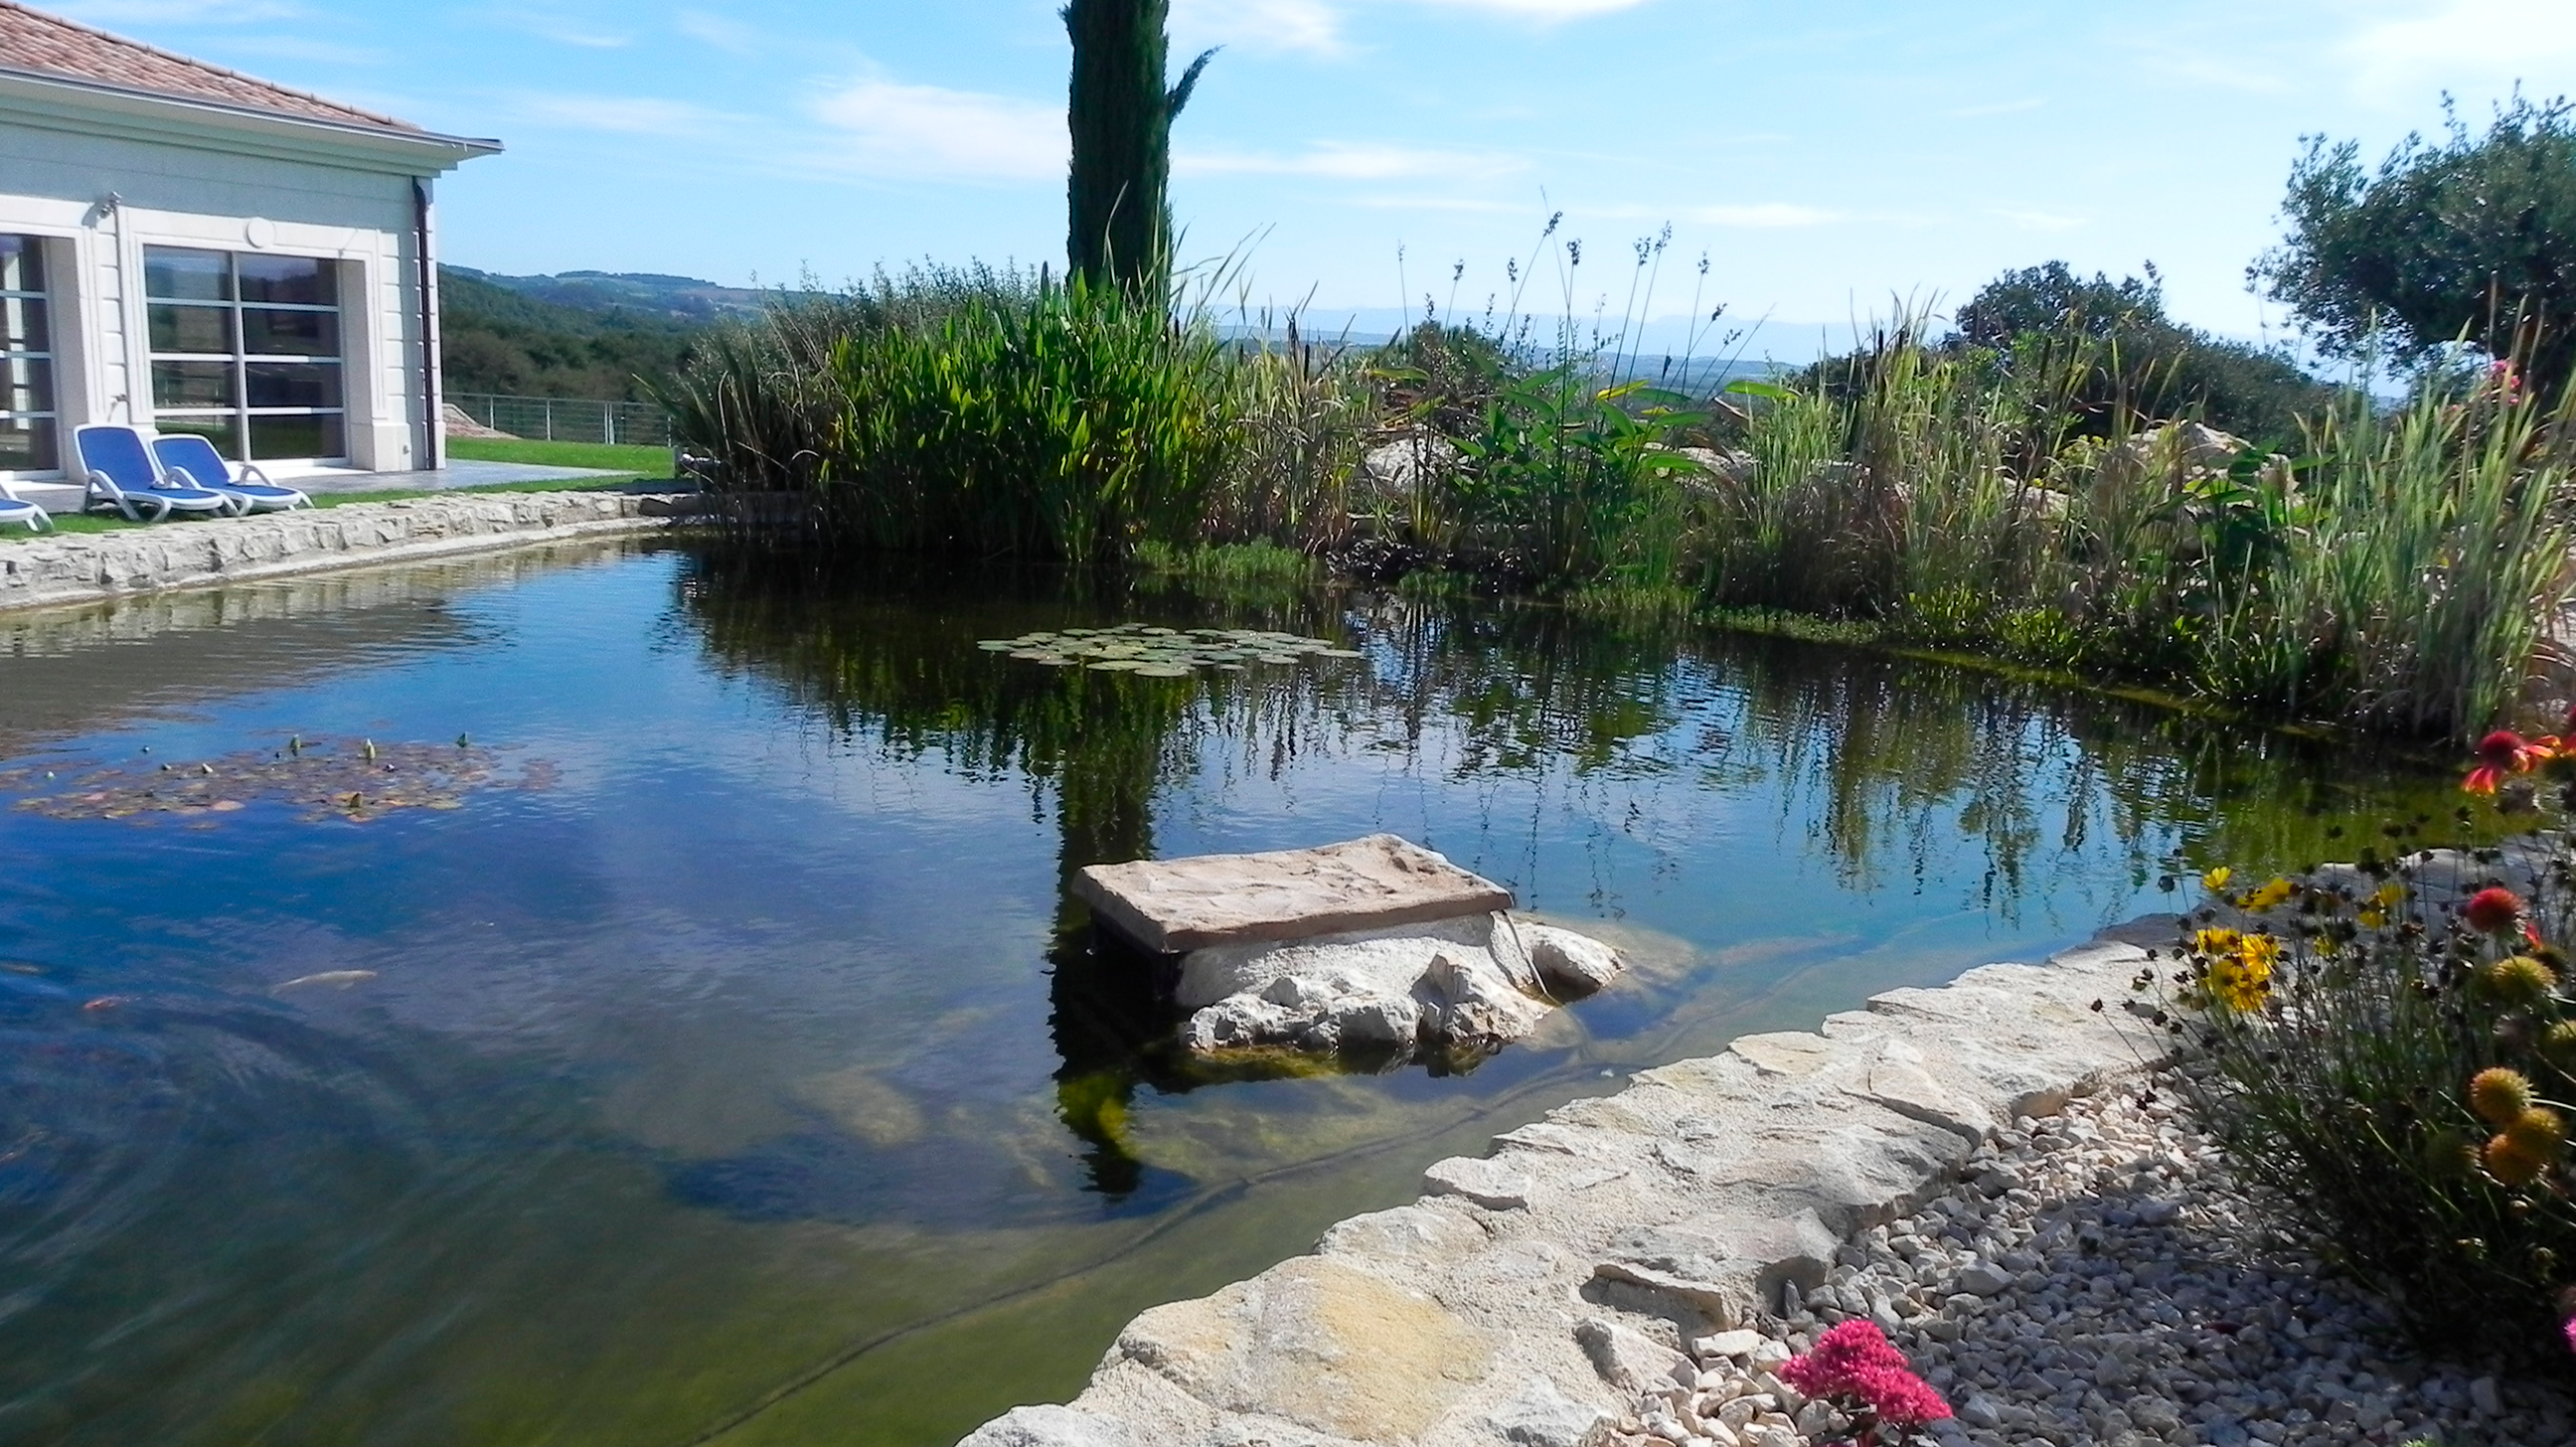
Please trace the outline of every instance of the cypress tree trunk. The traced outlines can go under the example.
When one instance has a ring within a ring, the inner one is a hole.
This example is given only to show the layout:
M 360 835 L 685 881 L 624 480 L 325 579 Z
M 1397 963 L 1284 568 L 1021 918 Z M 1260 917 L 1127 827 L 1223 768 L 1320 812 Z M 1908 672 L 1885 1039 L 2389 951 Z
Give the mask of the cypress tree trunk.
M 1094 285 L 1116 284 L 1136 295 L 1159 295 L 1167 277 L 1171 242 L 1167 202 L 1170 127 L 1213 52 L 1198 57 L 1178 84 L 1166 90 L 1168 0 L 1070 0 L 1062 14 L 1072 42 L 1073 57 L 1068 116 L 1071 139 L 1068 258 L 1073 271 Z

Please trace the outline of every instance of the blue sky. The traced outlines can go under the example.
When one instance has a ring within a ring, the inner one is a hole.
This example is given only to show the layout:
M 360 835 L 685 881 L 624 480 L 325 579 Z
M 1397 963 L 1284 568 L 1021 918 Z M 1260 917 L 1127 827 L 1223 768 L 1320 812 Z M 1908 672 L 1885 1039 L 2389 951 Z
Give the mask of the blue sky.
M 1194 255 L 1249 248 L 1245 271 L 1256 298 L 1378 309 L 1454 295 L 1476 311 L 1556 210 L 1585 249 L 1574 309 L 1625 306 L 1635 241 L 1673 227 L 1653 312 L 1683 314 L 1705 252 L 1708 298 L 1771 324 L 1758 347 L 1792 354 L 1823 325 L 1886 309 L 1892 295 L 1957 300 L 2000 269 L 2056 258 L 2121 274 L 2154 260 L 2178 316 L 2247 336 L 2282 322 L 2244 290 L 2244 266 L 2277 236 L 2276 206 L 2303 133 L 2359 138 L 2374 157 L 2411 130 L 2435 126 L 2446 88 L 2474 120 L 2517 81 L 2543 96 L 2576 89 L 2576 0 L 2166 0 L 2162 3 L 1903 0 L 1174 0 L 1175 55 L 1225 45 L 1176 134 L 1175 203 Z M 447 259 L 498 271 L 661 270 L 739 284 L 843 279 L 912 258 L 1048 261 L 1062 254 L 1064 31 L 1046 0 L 681 0 L 527 0 L 462 6 L 406 0 L 77 0 L 65 13 L 183 52 L 510 147 L 451 176 L 442 195 Z

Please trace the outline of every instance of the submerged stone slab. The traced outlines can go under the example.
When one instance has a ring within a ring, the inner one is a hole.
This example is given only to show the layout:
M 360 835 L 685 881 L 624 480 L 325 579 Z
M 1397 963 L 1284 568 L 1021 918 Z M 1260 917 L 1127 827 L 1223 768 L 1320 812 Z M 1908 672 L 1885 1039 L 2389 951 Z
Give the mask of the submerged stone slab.
M 1297 940 L 1322 935 L 1436 921 L 1509 909 L 1511 892 L 1397 836 L 1382 834 L 1318 848 L 1093 866 L 1081 870 L 1073 887 L 1099 920 L 1152 954 L 1174 954 L 1216 946 Z

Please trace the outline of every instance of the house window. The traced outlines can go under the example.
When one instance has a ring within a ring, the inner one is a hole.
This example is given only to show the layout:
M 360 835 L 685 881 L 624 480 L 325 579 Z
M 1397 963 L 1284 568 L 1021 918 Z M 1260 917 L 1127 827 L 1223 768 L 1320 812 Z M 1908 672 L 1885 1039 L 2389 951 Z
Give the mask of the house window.
M 0 234 L 0 474 L 46 472 L 58 469 L 57 422 L 47 296 L 40 241 L 32 237 Z
M 341 327 L 336 264 L 320 259 L 149 246 L 145 252 L 154 423 L 161 431 L 204 433 L 225 456 L 238 460 L 344 460 L 346 453 Z

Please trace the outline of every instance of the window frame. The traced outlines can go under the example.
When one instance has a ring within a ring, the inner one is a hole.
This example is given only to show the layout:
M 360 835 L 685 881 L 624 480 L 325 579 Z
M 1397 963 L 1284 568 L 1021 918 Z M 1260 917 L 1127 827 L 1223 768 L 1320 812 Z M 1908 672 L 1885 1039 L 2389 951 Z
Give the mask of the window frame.
M 148 392 L 155 426 L 167 420 L 175 431 L 193 424 L 219 428 L 212 438 L 229 461 L 300 465 L 345 465 L 350 459 L 346 278 L 336 257 L 235 249 L 173 242 L 144 246 L 143 295 Z M 335 299 L 328 304 L 250 300 L 243 297 L 243 262 L 247 257 L 311 262 Z M 331 317 L 328 328 L 336 350 L 328 353 L 251 352 L 249 319 L 253 313 Z M 174 253 L 223 258 L 221 297 L 162 296 L 155 293 L 155 255 Z M 327 377 L 336 405 L 253 405 L 251 390 L 253 369 L 272 370 L 279 367 L 310 368 L 312 377 Z M 254 438 L 263 419 L 309 419 L 338 429 L 337 452 L 255 455 Z M 163 350 L 159 344 L 159 316 L 164 309 L 191 309 L 219 313 L 228 351 Z M 223 365 L 229 384 L 230 402 L 162 405 L 160 373 L 164 365 Z
M 0 367 L 27 364 L 41 380 L 41 392 L 50 405 L 44 408 L 16 409 L 9 404 L 7 387 L 0 384 L 0 425 L 20 421 L 43 424 L 50 442 L 39 457 L 50 451 L 52 460 L 34 468 L 0 468 L 0 478 L 18 479 L 57 476 L 63 472 L 62 403 L 58 327 L 60 316 L 48 236 L 11 232 L 5 235 L 21 244 L 20 254 L 33 260 L 36 272 L 34 289 L 0 287 L 0 308 L 15 302 L 33 301 L 42 308 L 44 331 L 42 349 L 11 346 L 6 340 L 7 329 L 0 327 Z

